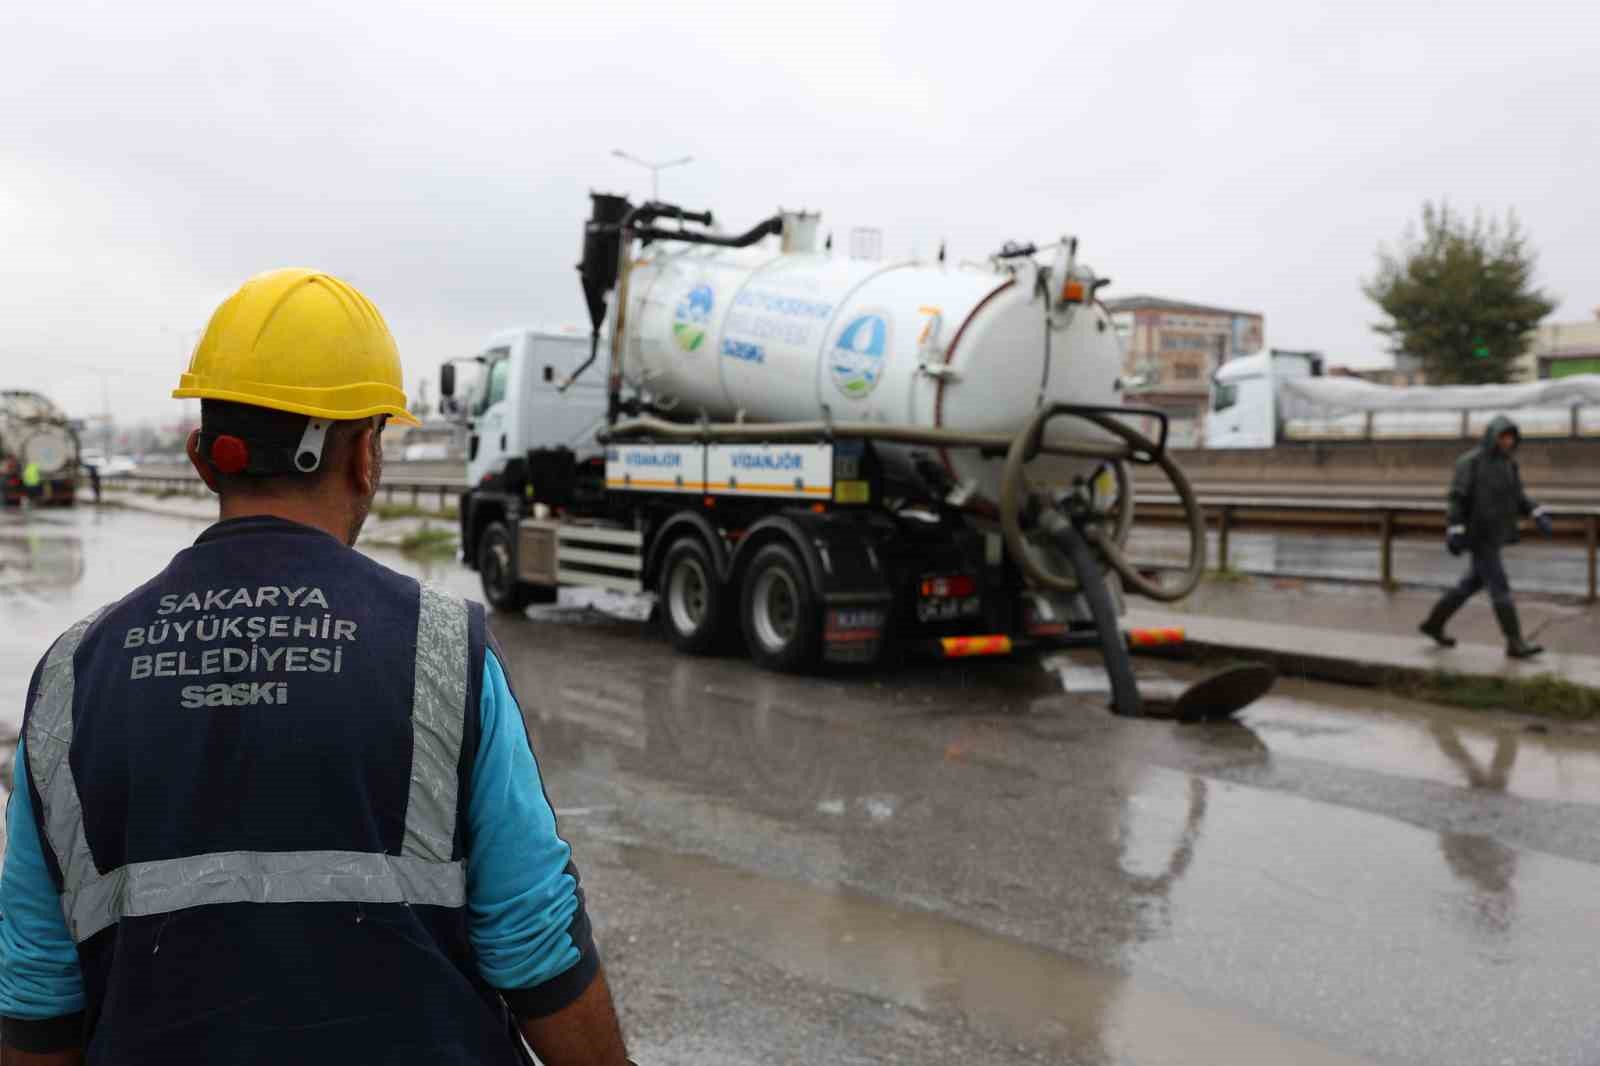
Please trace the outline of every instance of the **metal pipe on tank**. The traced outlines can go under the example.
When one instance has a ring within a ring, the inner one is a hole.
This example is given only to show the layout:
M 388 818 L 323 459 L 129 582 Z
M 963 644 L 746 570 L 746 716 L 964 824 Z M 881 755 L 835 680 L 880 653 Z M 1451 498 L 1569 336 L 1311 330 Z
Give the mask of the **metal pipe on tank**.
M 1006 453 L 1015 437 L 1009 434 L 969 432 L 929 427 L 875 423 L 841 422 L 733 423 L 679 423 L 651 417 L 639 417 L 619 422 L 596 435 L 603 444 L 615 439 L 656 438 L 707 443 L 812 442 L 838 436 L 889 443 L 928 447 L 971 448 L 998 458 Z M 1076 440 L 1041 443 L 1037 450 L 1041 454 L 1109 461 L 1125 461 L 1135 457 L 1132 449 L 1098 441 Z
M 683 243 L 732 248 L 748 247 L 771 235 L 783 233 L 784 220 L 781 214 L 763 220 L 742 234 L 725 236 L 688 230 L 663 230 L 648 224 L 661 217 L 708 226 L 714 224 L 713 212 L 692 212 L 676 205 L 652 201 L 627 211 L 616 226 L 617 240 L 615 268 L 611 276 L 617 288 L 617 304 L 614 316 L 608 380 L 608 423 L 615 423 L 622 412 L 621 390 L 623 381 L 627 307 L 633 245 L 634 241 L 670 240 Z M 589 365 L 598 349 L 599 325 L 596 321 L 591 358 L 568 382 Z M 602 206 L 596 196 L 595 219 L 599 218 Z M 591 297 L 591 315 L 595 305 Z M 588 274 L 584 283 L 589 287 Z

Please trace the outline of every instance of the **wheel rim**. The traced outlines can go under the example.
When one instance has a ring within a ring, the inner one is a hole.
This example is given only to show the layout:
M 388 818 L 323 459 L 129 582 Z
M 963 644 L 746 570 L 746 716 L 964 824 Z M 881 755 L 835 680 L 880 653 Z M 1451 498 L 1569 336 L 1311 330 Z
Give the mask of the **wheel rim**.
M 704 621 L 708 611 L 710 591 L 706 572 L 698 560 L 691 557 L 685 557 L 675 564 L 668 586 L 668 607 L 673 625 L 681 633 L 688 635 L 697 631 Z
M 759 575 L 752 595 L 752 619 L 757 638 L 766 649 L 779 652 L 791 643 L 799 629 L 800 602 L 799 591 L 789 573 L 777 567 L 771 567 Z
M 509 552 L 505 543 L 497 537 L 490 542 L 484 577 L 485 583 L 498 598 L 507 594 L 507 577 L 510 567 Z

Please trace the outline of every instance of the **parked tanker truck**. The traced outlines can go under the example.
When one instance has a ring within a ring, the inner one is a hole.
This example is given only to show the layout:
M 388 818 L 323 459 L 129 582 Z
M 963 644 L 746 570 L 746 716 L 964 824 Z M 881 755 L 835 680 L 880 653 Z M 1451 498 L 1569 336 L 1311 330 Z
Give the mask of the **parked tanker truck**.
M 951 657 L 1083 644 L 1102 648 L 1116 711 L 1133 714 L 1141 709 L 1118 619 L 1124 592 L 1175 600 L 1194 588 L 1204 564 L 1202 514 L 1164 446 L 1164 415 L 1119 404 L 1120 345 L 1098 293 L 1108 283 L 1079 258 L 1077 240 L 1003 247 L 978 265 L 849 259 L 816 247 L 817 216 L 781 212 L 738 235 L 715 231 L 711 214 L 595 193 L 579 266 L 592 329 L 506 332 L 482 352 L 468 409 L 470 486 L 459 507 L 463 556 L 494 607 L 516 611 L 571 584 L 651 596 L 665 636 L 684 653 L 741 646 L 761 666 L 789 671 L 874 662 L 916 648 Z M 1129 463 L 1162 468 L 1186 506 L 1192 550 L 1182 573 L 1154 574 L 1130 562 L 1124 550 L 1134 516 Z M 441 368 L 442 393 L 455 394 L 455 363 Z
M 44 502 L 71 504 L 75 496 L 79 463 L 79 439 L 69 420 L 46 396 L 30 391 L 8 390 L 0 393 L 0 485 L 6 505 L 14 505 L 31 492 L 27 483 L 29 466 L 34 467 L 39 480 L 35 495 Z
M 1319 352 L 1274 350 L 1225 362 L 1213 376 L 1203 444 L 1208 448 L 1271 448 L 1282 445 L 1352 442 L 1413 442 L 1427 440 L 1479 441 L 1490 421 L 1503 413 L 1518 422 L 1524 441 L 1575 439 L 1600 442 L 1600 375 L 1581 375 L 1517 384 L 1397 387 L 1377 385 L 1352 377 L 1326 375 Z

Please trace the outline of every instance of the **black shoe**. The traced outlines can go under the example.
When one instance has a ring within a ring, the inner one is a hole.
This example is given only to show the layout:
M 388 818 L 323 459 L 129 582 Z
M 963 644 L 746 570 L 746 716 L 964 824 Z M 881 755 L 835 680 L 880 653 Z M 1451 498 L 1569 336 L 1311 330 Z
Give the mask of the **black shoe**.
M 1420 631 L 1431 638 L 1440 646 L 1447 648 L 1456 647 L 1457 641 L 1445 633 L 1445 626 L 1457 610 L 1465 603 L 1466 597 L 1461 595 L 1457 589 L 1451 589 L 1446 592 L 1436 604 L 1425 621 L 1419 627 Z
M 1541 654 L 1544 650 L 1542 646 L 1525 641 L 1521 633 L 1519 616 L 1513 604 L 1496 604 L 1494 610 L 1507 641 L 1506 653 L 1508 657 L 1515 659 L 1529 659 Z
M 1446 648 L 1453 648 L 1458 644 L 1457 640 L 1446 633 L 1442 622 L 1436 622 L 1430 619 L 1419 625 L 1419 630 L 1433 640 L 1440 646 Z

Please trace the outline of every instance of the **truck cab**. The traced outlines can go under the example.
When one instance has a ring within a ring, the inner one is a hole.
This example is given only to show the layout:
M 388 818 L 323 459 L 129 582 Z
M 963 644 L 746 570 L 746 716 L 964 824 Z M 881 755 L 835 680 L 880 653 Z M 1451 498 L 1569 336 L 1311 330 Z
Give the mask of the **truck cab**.
M 1210 403 L 1203 434 L 1204 447 L 1212 449 L 1247 448 L 1271 448 L 1278 442 L 1284 412 L 1280 409 L 1278 382 L 1284 378 L 1317 376 L 1321 374 L 1320 356 L 1313 352 L 1272 350 L 1234 359 L 1223 364 L 1213 375 L 1210 390 Z
M 441 368 L 441 393 L 456 405 L 456 415 L 467 427 L 468 489 L 460 499 L 459 516 L 463 561 L 482 575 L 486 596 L 497 608 L 554 598 L 554 588 L 528 589 L 514 579 L 518 524 L 528 511 L 533 487 L 527 467 L 530 454 L 552 449 L 571 454 L 565 466 L 588 461 L 603 462 L 604 450 L 594 436 L 604 425 L 607 395 L 601 373 L 592 369 L 563 388 L 582 367 L 590 352 L 590 335 L 576 327 L 556 329 L 512 329 L 496 333 L 479 355 L 453 361 Z M 455 395 L 456 363 L 477 364 L 475 378 L 463 397 Z
M 557 330 L 515 329 L 496 333 L 475 360 L 480 366 L 475 386 L 466 401 L 468 433 L 468 482 L 476 486 L 504 471 L 507 461 L 540 447 L 569 447 L 582 458 L 603 453 L 593 435 L 604 423 L 606 400 L 604 382 L 598 370 L 581 377 L 563 392 L 562 386 L 588 357 L 591 342 L 587 332 L 571 327 Z

